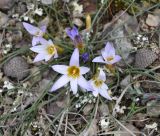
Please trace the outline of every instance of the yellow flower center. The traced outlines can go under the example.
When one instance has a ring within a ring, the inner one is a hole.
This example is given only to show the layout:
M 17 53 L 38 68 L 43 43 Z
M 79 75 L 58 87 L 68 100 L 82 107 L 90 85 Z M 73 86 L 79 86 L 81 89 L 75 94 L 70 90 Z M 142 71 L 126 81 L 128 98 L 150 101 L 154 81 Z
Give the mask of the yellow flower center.
M 55 53 L 55 49 L 53 45 L 51 45 L 47 47 L 47 53 L 51 55 Z
M 78 78 L 80 75 L 80 71 L 79 67 L 75 66 L 71 66 L 67 69 L 68 73 L 68 76 L 74 78 Z
M 97 79 L 94 80 L 94 85 L 97 87 L 101 87 L 103 83 L 103 80 Z
M 106 59 L 107 61 L 111 61 L 115 58 L 112 56 L 108 57 Z

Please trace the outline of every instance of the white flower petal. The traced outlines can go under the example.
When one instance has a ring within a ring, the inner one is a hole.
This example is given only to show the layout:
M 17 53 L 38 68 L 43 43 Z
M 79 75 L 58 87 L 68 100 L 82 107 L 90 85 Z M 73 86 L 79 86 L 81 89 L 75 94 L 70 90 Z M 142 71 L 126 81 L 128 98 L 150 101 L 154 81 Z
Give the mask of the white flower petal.
M 68 65 L 73 66 L 79 66 L 79 52 L 78 48 L 76 48 L 73 53 L 70 60 L 70 64 Z
M 109 100 L 113 100 L 112 99 L 109 95 L 107 90 L 106 88 L 105 90 L 106 86 L 105 87 L 103 83 L 101 90 L 100 88 L 99 91 L 100 95 Z
M 35 58 L 33 62 L 37 62 L 42 60 L 46 57 L 45 56 L 44 54 L 38 54 Z
M 87 80 L 82 76 L 81 75 L 78 79 L 78 83 L 80 86 L 81 87 L 87 90 L 88 92 L 90 90 L 90 86 Z
M 49 39 L 48 42 L 49 45 L 54 45 L 51 39 Z
M 55 82 L 50 91 L 51 92 L 55 91 L 60 88 L 62 87 L 69 82 L 69 77 L 68 79 L 67 75 L 64 75 L 62 76 Z
M 100 71 L 98 77 L 100 80 L 106 81 L 106 76 L 103 70 L 103 69 L 100 68 Z
M 39 46 L 34 46 L 29 49 L 32 50 L 34 52 L 38 53 L 42 53 L 46 54 L 46 46 L 44 45 L 37 45 Z
M 96 90 L 92 91 L 93 95 L 96 97 L 97 97 L 99 93 L 97 92 L 99 91 Z
M 70 81 L 71 89 L 72 90 L 74 95 L 77 94 L 78 88 L 77 79 L 73 79 Z
M 42 45 L 48 45 L 48 41 L 46 39 L 42 38 L 41 37 L 40 42 Z
M 108 57 L 109 56 L 115 56 L 115 49 L 113 45 L 113 43 L 109 42 L 107 42 L 105 47 L 105 51 Z
M 45 57 L 45 61 L 49 61 L 53 56 L 54 55 L 46 54 Z
M 95 58 L 91 61 L 93 62 L 106 63 L 103 59 L 102 56 L 99 56 Z
M 23 21 L 23 25 L 28 32 L 33 35 L 34 35 L 39 31 L 41 31 L 39 28 L 32 25 L 28 23 L 24 22 Z
M 67 74 L 67 72 L 68 66 L 62 65 L 53 65 L 52 67 L 54 71 L 55 71 L 62 74 Z
M 80 67 L 80 74 L 82 75 L 87 73 L 90 69 L 86 67 Z

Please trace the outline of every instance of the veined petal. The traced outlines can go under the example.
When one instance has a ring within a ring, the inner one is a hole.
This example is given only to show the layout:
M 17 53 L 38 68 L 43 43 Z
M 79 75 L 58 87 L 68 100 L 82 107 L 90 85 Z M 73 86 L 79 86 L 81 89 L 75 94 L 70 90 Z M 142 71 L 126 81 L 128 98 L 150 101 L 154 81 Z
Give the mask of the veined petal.
M 79 52 L 78 48 L 76 48 L 73 53 L 70 60 L 70 64 L 68 65 L 73 66 L 78 66 L 79 68 Z
M 23 25 L 28 32 L 32 35 L 33 35 L 37 34 L 35 33 L 41 30 L 39 28 L 32 25 L 28 23 L 24 22 L 23 21 Z
M 39 46 L 34 46 L 29 49 L 33 51 L 33 52 L 46 54 L 46 46 L 44 45 L 37 45 Z
M 44 54 L 38 54 L 35 58 L 33 62 L 37 62 L 42 60 L 46 57 L 45 56 Z
M 68 66 L 64 65 L 53 65 L 52 68 L 53 70 L 59 73 L 64 74 L 66 75 L 67 73 Z
M 90 69 L 91 68 L 84 67 L 80 67 L 80 74 L 82 75 L 87 73 Z
M 73 81 L 73 79 L 70 81 L 71 89 L 72 90 L 74 95 L 77 94 L 78 88 L 77 79 L 74 79 Z
M 105 47 L 105 51 L 108 57 L 109 56 L 115 56 L 115 49 L 112 43 L 111 42 L 107 42 Z
M 88 92 L 90 90 L 90 86 L 87 80 L 82 76 L 81 75 L 78 79 L 78 83 L 80 86 L 81 87 L 87 90 Z
M 99 57 L 95 57 L 92 61 L 92 62 L 105 63 L 105 61 L 104 61 L 102 56 L 97 56 Z
M 56 91 L 58 89 L 62 87 L 69 82 L 69 77 L 68 79 L 67 75 L 64 75 L 62 76 L 56 81 L 52 87 L 50 92 Z

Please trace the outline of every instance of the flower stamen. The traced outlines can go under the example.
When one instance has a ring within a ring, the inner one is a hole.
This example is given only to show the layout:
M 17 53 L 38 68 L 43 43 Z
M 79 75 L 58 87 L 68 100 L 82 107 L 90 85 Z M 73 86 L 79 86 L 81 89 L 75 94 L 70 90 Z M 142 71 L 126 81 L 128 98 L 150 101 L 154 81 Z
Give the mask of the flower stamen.
M 74 78 L 78 78 L 80 75 L 80 71 L 79 67 L 75 66 L 71 66 L 67 69 L 68 73 L 68 76 Z
M 55 49 L 53 45 L 51 45 L 47 47 L 47 53 L 50 54 L 50 55 L 55 53 Z
M 103 82 L 103 81 L 99 79 L 95 79 L 94 82 L 94 84 L 97 88 L 102 86 Z
M 115 58 L 112 56 L 108 57 L 106 59 L 107 61 L 111 61 Z

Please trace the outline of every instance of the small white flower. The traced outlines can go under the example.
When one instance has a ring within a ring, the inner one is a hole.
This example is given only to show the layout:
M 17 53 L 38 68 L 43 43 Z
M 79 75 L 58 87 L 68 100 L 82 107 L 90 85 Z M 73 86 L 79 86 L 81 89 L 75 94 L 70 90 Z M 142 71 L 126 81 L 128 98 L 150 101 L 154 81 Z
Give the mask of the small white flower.
M 102 129 L 107 129 L 109 126 L 110 122 L 105 120 L 104 118 L 100 120 L 100 125 Z
M 43 14 L 43 9 L 42 8 L 38 8 L 33 12 L 36 14 L 40 16 L 44 15 Z
M 81 14 L 83 10 L 83 5 L 80 5 L 76 2 L 78 1 L 74 1 L 73 3 L 72 1 L 72 5 L 74 8 L 74 12 L 79 13 L 77 14 Z
M 50 60 L 54 55 L 54 58 L 57 58 L 58 56 L 57 51 L 55 47 L 55 46 L 51 40 L 47 41 L 44 39 L 42 40 L 41 38 L 41 44 L 43 45 L 34 46 L 29 49 L 39 54 L 35 57 L 34 62 L 37 62 L 43 60 L 47 61 Z
M 154 124 L 152 124 L 147 125 L 146 123 L 145 127 L 148 129 L 152 129 L 157 131 L 157 126 L 158 126 L 156 122 L 152 123 Z
M 118 107 L 115 107 L 116 112 L 122 114 L 125 112 L 123 111 L 127 108 L 124 106 L 120 107 L 120 105 L 116 106 Z
M 11 47 L 12 49 L 12 44 L 6 44 L 5 47 L 10 49 Z
M 80 67 L 79 64 L 79 52 L 78 48 L 76 48 L 73 53 L 71 57 L 69 66 L 63 65 L 56 65 L 52 66 L 53 70 L 61 74 L 63 74 L 54 84 L 52 87 L 51 92 L 55 91 L 60 88 L 62 87 L 69 82 L 70 82 L 71 89 L 73 92 L 73 94 L 77 94 L 78 89 L 78 85 L 83 88 L 87 90 L 89 90 L 89 85 L 87 81 L 82 75 L 86 74 L 90 69 L 86 67 Z
M 3 89 L 4 88 L 6 88 L 10 90 L 10 89 L 14 89 L 15 88 L 12 83 L 8 81 L 4 81 Z
M 105 98 L 109 100 L 113 100 L 112 99 L 109 95 L 107 89 L 108 91 L 108 86 L 104 83 L 106 80 L 106 76 L 103 70 L 101 68 L 99 71 L 99 75 L 96 77 L 91 79 L 89 82 L 91 90 L 94 96 L 97 97 L 98 95 L 99 94 Z

